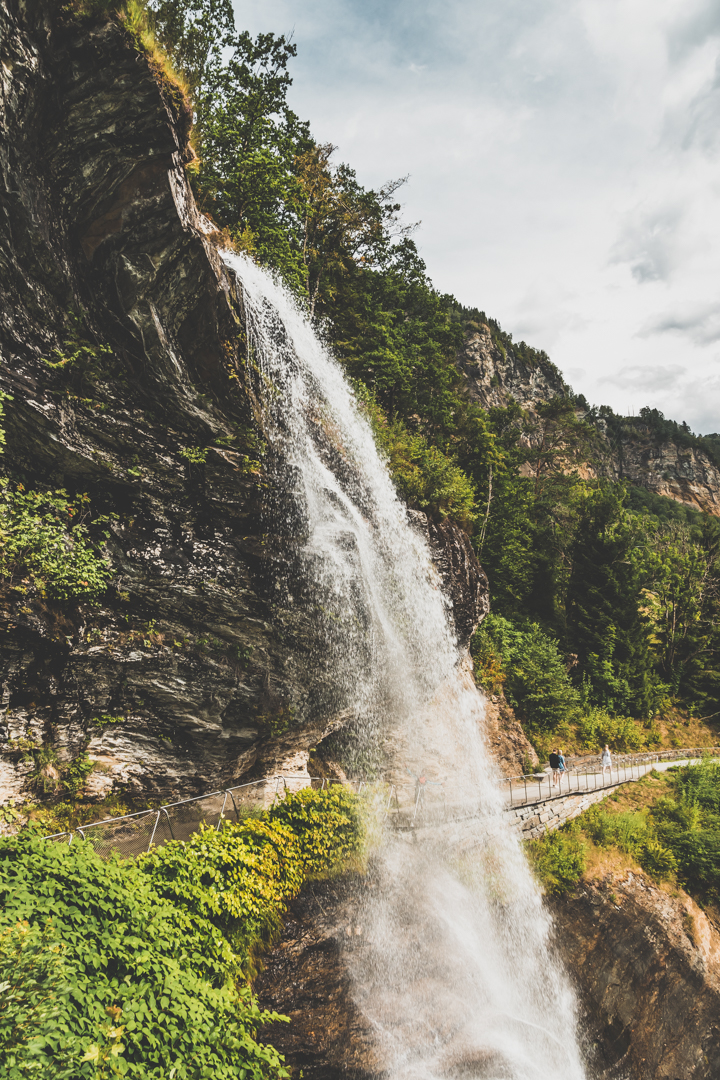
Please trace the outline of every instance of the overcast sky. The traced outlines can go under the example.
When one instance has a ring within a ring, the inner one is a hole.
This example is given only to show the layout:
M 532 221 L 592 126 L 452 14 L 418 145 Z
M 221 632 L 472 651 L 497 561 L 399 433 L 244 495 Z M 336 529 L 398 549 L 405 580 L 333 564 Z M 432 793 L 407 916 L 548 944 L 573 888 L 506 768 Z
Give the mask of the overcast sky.
M 239 28 L 294 34 L 299 54 L 292 64 L 291 106 L 311 123 L 316 139 L 338 145 L 337 159 L 353 165 L 366 187 L 410 173 L 402 195 L 407 221 L 422 221 L 415 237 L 436 287 L 496 318 L 515 337 L 547 351 L 576 391 L 626 414 L 649 404 L 702 433 L 720 430 L 720 0 L 294 0 L 235 0 Z

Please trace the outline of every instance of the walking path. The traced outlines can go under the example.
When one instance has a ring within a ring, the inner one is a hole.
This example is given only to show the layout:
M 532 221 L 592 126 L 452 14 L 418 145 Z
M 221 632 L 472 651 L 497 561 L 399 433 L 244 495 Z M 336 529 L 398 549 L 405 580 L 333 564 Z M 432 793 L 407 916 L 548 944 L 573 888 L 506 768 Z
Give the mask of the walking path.
M 612 788 L 624 783 L 639 779 L 653 770 L 663 771 L 677 765 L 686 765 L 700 760 L 703 755 L 717 756 L 720 752 L 720 747 L 705 748 L 687 748 L 674 751 L 664 751 L 653 754 L 646 753 L 614 756 L 611 768 L 602 770 L 597 757 L 585 760 L 575 761 L 567 771 L 558 778 L 558 782 L 554 785 L 551 771 L 507 778 L 503 782 L 507 804 L 511 807 L 542 803 L 574 793 L 592 792 L 604 788 Z
M 52 835 L 49 840 L 70 843 L 76 837 L 88 840 L 104 858 L 116 851 L 125 856 L 135 855 L 173 839 L 186 840 L 204 824 L 218 829 L 224 819 L 240 821 L 248 815 L 267 808 L 287 793 L 309 786 L 320 788 L 339 782 L 305 775 L 290 776 L 274 775 L 162 807 L 76 827 L 73 831 Z M 641 778 L 653 769 L 662 770 L 700 760 L 702 755 L 720 756 L 720 746 L 628 755 L 615 758 L 610 772 L 601 773 L 597 757 L 575 760 L 559 785 L 554 787 L 549 772 L 502 779 L 508 814 L 520 807 L 533 807 L 578 795 L 596 799 L 598 793 Z M 474 818 L 478 809 L 453 801 L 453 783 L 450 777 L 442 782 L 419 781 L 415 784 L 380 784 L 387 823 L 401 830 L 413 831 L 418 827 L 435 826 L 455 820 Z M 523 829 L 535 827 L 535 809 L 522 814 Z M 349 786 L 360 793 L 366 785 L 364 781 L 349 781 Z M 538 821 L 564 814 L 563 809 L 539 815 Z M 378 790 L 376 782 L 369 787 Z

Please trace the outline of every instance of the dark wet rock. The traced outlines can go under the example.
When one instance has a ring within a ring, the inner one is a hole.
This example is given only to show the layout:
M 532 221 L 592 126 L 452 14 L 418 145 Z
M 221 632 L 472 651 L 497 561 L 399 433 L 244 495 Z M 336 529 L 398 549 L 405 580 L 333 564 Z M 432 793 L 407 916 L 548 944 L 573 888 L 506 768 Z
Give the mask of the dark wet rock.
M 31 585 L 4 589 L 0 598 L 2 700 L 9 737 L 51 743 L 65 762 L 85 749 L 101 764 L 90 787 L 98 798 L 115 785 L 168 798 L 192 794 L 238 778 L 253 767 L 278 715 L 287 714 L 300 697 L 301 655 L 289 674 L 287 651 L 274 626 L 263 502 L 269 480 L 255 447 L 263 435 L 254 386 L 246 366 L 242 301 L 195 206 L 182 163 L 189 157 L 187 104 L 156 76 L 119 24 L 109 21 L 64 23 L 56 5 L 33 0 L 25 5 L 0 5 L 2 94 L 0 114 L 0 387 L 14 397 L 6 406 L 6 463 L 16 478 L 90 494 L 94 512 L 112 514 L 109 554 L 115 574 L 101 605 L 55 605 Z M 46 364 L 77 349 L 77 337 L 95 352 L 88 369 L 53 370 Z M 18 760 L 4 758 L 5 793 L 17 794 Z M 206 462 L 190 463 L 181 454 L 188 446 L 206 450 Z M 322 719 L 307 733 L 306 746 L 323 735 Z M 300 703 L 291 712 L 298 727 L 308 718 Z
M 264 967 L 254 984 L 261 1005 L 290 1017 L 290 1024 L 276 1024 L 262 1032 L 263 1037 L 283 1053 L 295 1079 L 301 1075 L 307 1080 L 335 1080 L 340 1076 L 353 1080 L 367 1080 L 378 1075 L 374 1031 L 352 1000 L 351 983 L 347 968 L 348 949 L 363 948 L 363 929 L 361 919 L 361 899 L 363 891 L 374 886 L 371 879 L 347 878 L 328 882 L 310 882 L 290 905 L 279 941 L 264 958 Z
M 436 520 L 418 511 L 409 511 L 410 520 L 426 537 L 430 546 L 434 562 L 440 574 L 445 591 L 451 601 L 454 626 L 460 648 L 466 648 L 476 628 L 489 612 L 490 600 L 488 579 L 476 556 L 469 537 L 458 525 L 448 518 Z
M 308 674 L 324 647 L 323 627 L 296 580 L 304 523 L 290 520 L 282 499 L 291 477 L 280 477 L 269 454 L 263 454 L 263 415 L 255 373 L 247 363 L 243 303 L 236 281 L 219 256 L 210 227 L 198 213 L 185 172 L 190 114 L 181 94 L 154 71 L 119 24 L 105 19 L 72 21 L 51 0 L 0 0 L 0 387 L 13 398 L 5 403 L 6 469 L 28 487 L 47 486 L 90 495 L 93 514 L 109 514 L 111 586 L 99 605 L 54 603 L 30 582 L 0 582 L 0 691 L 5 729 L 13 747 L 27 740 L 52 746 L 63 763 L 86 750 L 98 764 L 87 791 L 98 799 L 115 788 L 169 799 L 199 793 L 247 775 L 282 768 L 285 757 L 295 763 L 351 715 L 328 675 Z M 452 594 L 461 638 L 486 608 L 484 579 L 465 536 L 442 525 L 433 541 Z M 0 749 L 0 799 L 27 793 L 28 764 Z M 84 354 L 60 369 L 48 366 L 82 347 Z M 195 447 L 204 451 L 204 462 L 182 456 Z

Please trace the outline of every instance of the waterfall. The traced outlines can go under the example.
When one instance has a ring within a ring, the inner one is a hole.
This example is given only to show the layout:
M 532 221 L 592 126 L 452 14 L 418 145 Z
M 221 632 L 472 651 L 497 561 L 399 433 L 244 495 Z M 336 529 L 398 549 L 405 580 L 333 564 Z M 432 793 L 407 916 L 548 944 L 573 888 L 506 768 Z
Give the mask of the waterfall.
M 356 752 L 395 781 L 421 775 L 443 785 L 472 827 L 458 847 L 445 825 L 416 844 L 389 834 L 372 866 L 374 888 L 367 890 L 362 907 L 363 946 L 347 954 L 355 1001 L 375 1031 L 380 1072 L 391 1080 L 438 1080 L 447 1076 L 489 1080 L 583 1080 L 584 1072 L 576 1039 L 574 994 L 551 945 L 552 926 L 517 839 L 504 824 L 497 774 L 483 742 L 483 701 L 460 659 L 445 598 L 424 536 L 408 519 L 350 385 L 298 305 L 269 275 L 242 256 L 226 252 L 224 258 L 240 280 L 247 319 L 248 361 L 262 382 L 277 531 L 288 538 L 297 566 L 291 580 L 278 582 L 278 609 L 287 612 L 298 606 L 316 633 L 309 660 L 313 706 L 351 719 L 358 736 Z

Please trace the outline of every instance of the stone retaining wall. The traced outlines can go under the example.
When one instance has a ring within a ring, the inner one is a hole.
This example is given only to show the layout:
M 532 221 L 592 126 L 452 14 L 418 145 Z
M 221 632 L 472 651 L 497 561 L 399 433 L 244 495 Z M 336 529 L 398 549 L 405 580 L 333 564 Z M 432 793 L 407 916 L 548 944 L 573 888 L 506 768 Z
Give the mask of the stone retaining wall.
M 616 784 L 595 791 L 575 792 L 546 801 L 510 808 L 504 813 L 511 826 L 521 832 L 523 839 L 533 839 L 548 831 L 552 831 L 566 822 L 578 816 L 592 805 L 616 791 L 620 784 Z

